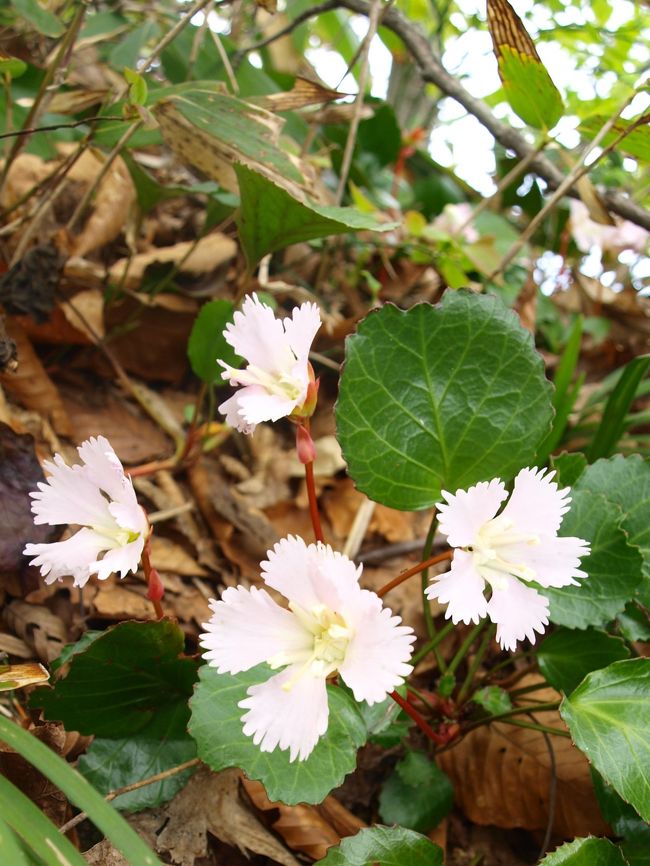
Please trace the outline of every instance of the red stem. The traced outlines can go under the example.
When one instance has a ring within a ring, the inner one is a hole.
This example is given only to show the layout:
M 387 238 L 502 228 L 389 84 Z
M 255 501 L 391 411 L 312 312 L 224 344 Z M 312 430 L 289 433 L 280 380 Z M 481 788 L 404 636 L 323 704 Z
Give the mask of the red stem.
M 415 708 L 397 692 L 393 691 L 390 696 L 413 720 L 417 725 L 425 734 L 431 740 L 438 745 L 442 746 L 448 744 L 448 737 L 443 736 L 435 732 Z
M 305 464 L 305 472 L 306 482 L 309 504 L 309 511 L 316 541 L 324 543 L 324 537 L 319 512 L 314 479 L 314 464 L 311 462 Z
M 453 550 L 449 549 L 426 560 L 401 573 L 382 588 L 378 590 L 376 594 L 380 597 L 382 597 L 391 590 L 409 578 L 420 572 L 425 570 L 431 566 L 452 558 L 453 556 Z

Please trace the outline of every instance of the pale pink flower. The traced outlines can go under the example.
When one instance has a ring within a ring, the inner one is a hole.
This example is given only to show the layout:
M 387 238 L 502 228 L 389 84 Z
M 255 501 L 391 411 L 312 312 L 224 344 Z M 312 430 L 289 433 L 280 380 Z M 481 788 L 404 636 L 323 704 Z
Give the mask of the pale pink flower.
M 49 476 L 46 481 L 38 484 L 39 490 L 31 493 L 34 523 L 56 525 L 74 524 L 83 527 L 67 540 L 51 543 L 27 544 L 23 553 L 33 558 L 31 564 L 38 566 L 48 585 L 69 575 L 73 576 L 75 586 L 84 586 L 92 573 L 105 580 L 111 573 L 119 572 L 121 577 L 137 569 L 149 528 L 146 514 L 138 504 L 131 479 L 125 475 L 122 465 L 106 438 L 101 436 L 84 441 L 78 450 L 82 463 L 68 466 L 60 455 L 56 454 L 53 462 L 46 461 L 44 467 Z
M 454 622 L 477 623 L 487 615 L 497 626 L 497 639 L 504 649 L 514 650 L 517 642 L 527 637 L 534 644 L 536 631 L 541 634 L 548 623 L 548 600 L 527 582 L 534 581 L 542 587 L 560 587 L 579 584 L 577 579 L 588 575 L 579 568 L 581 558 L 589 554 L 590 548 L 586 541 L 575 537 L 559 537 L 557 533 L 570 502 L 569 488 L 560 489 L 552 479 L 555 473 L 526 467 L 517 476 L 508 503 L 497 517 L 499 508 L 508 495 L 504 483 L 497 478 L 451 494 L 443 491 L 442 495 L 446 502 L 438 505 L 439 527 L 455 550 L 450 571 L 436 578 L 427 590 L 428 597 L 447 605 L 446 617 Z M 492 591 L 489 599 L 483 594 L 487 587 Z
M 263 751 L 290 750 L 290 761 L 306 759 L 328 727 L 328 705 L 326 680 L 337 672 L 359 701 L 380 702 L 410 674 L 411 645 L 415 639 L 411 628 L 400 626 L 401 619 L 383 606 L 377 594 L 359 587 L 360 567 L 322 543 L 308 545 L 301 539 L 289 535 L 268 552 L 268 560 L 261 563 L 265 585 L 278 591 L 288 600 L 288 609 L 279 606 L 264 589 L 226 588 L 221 600 L 209 602 L 214 613 L 200 638 L 207 661 L 221 673 L 237 674 L 265 662 L 279 673 L 248 689 L 248 697 L 238 705 L 247 711 L 242 717 L 244 731 Z
M 219 359 L 224 371 L 221 376 L 232 384 L 244 386 L 219 406 L 219 411 L 225 414 L 228 425 L 246 433 L 252 433 L 257 424 L 264 421 L 275 421 L 300 409 L 307 397 L 311 378 L 308 357 L 312 342 L 321 324 L 319 309 L 315 303 L 304 303 L 299 307 L 294 307 L 290 318 L 277 319 L 269 306 L 263 304 L 254 293 L 246 298 L 240 311 L 234 313 L 234 320 L 223 332 L 226 340 L 248 363 L 244 369 L 235 369 Z
M 650 236 L 647 230 L 629 221 L 618 220 L 615 225 L 607 225 L 599 223 L 591 219 L 588 208 L 582 201 L 572 200 L 570 204 L 570 220 L 571 232 L 578 247 L 581 251 L 587 253 L 594 247 L 600 247 L 601 250 L 616 253 L 626 249 L 630 249 L 640 253 L 645 250 Z
M 471 206 L 467 203 L 461 203 L 459 204 L 447 204 L 443 209 L 442 213 L 435 218 L 432 224 L 434 228 L 451 236 L 457 235 L 460 229 L 465 226 L 462 230 L 462 236 L 469 244 L 478 241 L 480 236 L 478 232 L 469 221 L 473 212 Z

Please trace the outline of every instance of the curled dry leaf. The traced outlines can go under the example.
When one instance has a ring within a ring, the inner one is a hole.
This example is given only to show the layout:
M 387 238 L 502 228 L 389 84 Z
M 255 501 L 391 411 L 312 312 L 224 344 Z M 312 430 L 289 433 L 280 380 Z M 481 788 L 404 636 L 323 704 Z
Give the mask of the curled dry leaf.
M 237 245 L 233 239 L 220 233 L 213 233 L 202 238 L 197 242 L 191 241 L 181 242 L 168 247 L 158 247 L 115 262 L 109 270 L 109 278 L 130 289 L 137 289 L 147 268 L 152 265 L 170 263 L 177 266 L 180 272 L 195 274 L 208 273 L 232 260 L 237 254 Z
M 72 426 L 65 410 L 58 390 L 46 372 L 23 328 L 16 320 L 10 317 L 6 322 L 6 329 L 9 337 L 15 342 L 17 349 L 18 366 L 15 372 L 0 373 L 0 383 L 16 400 L 27 408 L 39 412 L 51 422 L 56 433 L 66 436 L 72 435 Z
M 452 779 L 457 804 L 472 822 L 482 825 L 493 825 L 504 828 L 518 827 L 530 830 L 542 830 L 547 826 L 552 775 L 551 759 L 545 737 L 541 732 L 500 722 L 495 722 L 472 731 L 455 747 L 439 755 L 439 765 Z M 553 830 L 556 835 L 565 838 L 587 835 L 605 835 L 609 830 L 601 815 L 594 792 L 587 759 L 567 737 L 549 735 L 549 740 L 554 752 L 557 781 L 556 803 Z M 541 725 L 566 730 L 557 710 L 534 713 L 534 719 Z M 541 701 L 559 700 L 560 695 L 551 688 L 534 691 L 534 697 Z M 523 686 L 541 682 L 541 678 L 532 675 L 522 679 L 518 685 Z M 521 716 L 522 721 L 532 721 L 529 716 Z
M 112 163 L 99 184 L 93 204 L 93 209 L 82 230 L 73 241 L 71 253 L 76 256 L 82 257 L 91 251 L 102 247 L 120 234 L 128 218 L 130 210 L 136 198 L 135 188 L 125 162 L 118 156 Z M 104 167 L 105 157 L 98 153 L 86 150 L 73 167 L 69 175 L 72 180 L 84 180 L 91 185 Z
M 47 607 L 29 603 L 16 599 L 11 602 L 3 611 L 3 619 L 10 629 L 21 638 L 27 645 L 31 647 L 40 660 L 47 663 L 58 657 L 64 645 L 68 642 L 69 638 L 67 631 L 62 621 L 51 612 Z
M 180 866 L 194 866 L 195 862 L 208 854 L 208 833 L 226 844 L 246 852 L 262 855 L 283 866 L 298 866 L 298 862 L 264 826 L 241 797 L 239 787 L 239 770 L 227 770 L 215 774 L 202 766 L 175 798 L 159 810 L 155 810 L 157 828 L 163 828 L 156 834 L 154 842 L 158 854 L 169 855 L 171 862 Z
M 290 849 L 307 855 L 315 860 L 320 860 L 325 856 L 328 848 L 339 843 L 342 836 L 353 835 L 366 826 L 334 798 L 330 794 L 320 806 L 300 804 L 292 806 L 270 801 L 263 786 L 260 782 L 242 778 L 242 785 L 256 807 L 263 811 L 277 810 L 278 816 L 272 823 L 273 829 L 282 836 Z

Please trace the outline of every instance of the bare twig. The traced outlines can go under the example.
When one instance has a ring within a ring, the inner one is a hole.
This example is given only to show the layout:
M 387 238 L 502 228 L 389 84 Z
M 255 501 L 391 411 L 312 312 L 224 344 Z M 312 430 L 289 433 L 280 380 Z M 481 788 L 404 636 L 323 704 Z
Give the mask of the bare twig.
M 596 163 L 612 150 L 623 135 L 622 133 L 588 165 L 584 164 L 588 158 L 600 144 L 607 134 L 611 131 L 624 108 L 630 103 L 636 94 L 636 90 L 620 107 L 614 115 L 607 120 L 593 140 L 584 149 L 580 157 L 555 191 L 502 258 L 498 267 L 488 276 L 488 281 L 493 281 L 508 265 L 527 242 L 541 224 L 548 214 L 578 181 L 582 177 L 590 171 Z
M 472 96 L 459 81 L 445 70 L 431 48 L 430 41 L 418 26 L 412 23 L 397 8 L 389 8 L 382 17 L 382 24 L 401 38 L 418 67 L 424 81 L 435 84 L 448 96 L 456 100 L 471 114 L 505 147 L 516 152 L 521 159 L 535 150 L 519 131 L 497 119 L 489 107 L 483 101 Z M 622 194 L 610 190 L 601 194 L 606 207 L 618 215 L 650 230 L 650 213 Z M 552 189 L 556 189 L 564 180 L 564 173 L 540 153 L 532 160 L 531 167 L 539 177 L 545 180 Z M 366 16 L 370 15 L 371 5 L 367 0 L 339 0 L 338 5 Z M 565 194 L 578 198 L 577 192 L 568 190 Z
M 284 27 L 265 38 L 257 42 L 244 47 L 236 51 L 233 56 L 233 66 L 236 68 L 246 54 L 262 49 L 273 42 L 289 34 L 301 24 L 306 21 L 323 13 L 337 8 L 342 4 L 337 0 L 329 0 L 320 4 L 313 5 L 298 15 L 293 19 Z
M 67 123 L 59 123 L 37 127 L 23 128 L 9 132 L 0 134 L 0 140 L 18 136 L 27 136 L 36 133 L 55 131 L 62 129 L 70 129 L 89 124 L 106 121 L 122 121 L 125 119 L 121 116 L 101 115 L 90 117 Z
M 338 186 L 335 200 L 336 204 L 340 204 L 344 193 L 355 147 L 358 129 L 363 109 L 369 70 L 369 52 L 372 41 L 376 33 L 382 11 L 382 0 L 371 0 L 369 8 L 369 20 L 368 29 L 361 47 L 359 51 L 360 67 L 358 82 L 358 91 L 354 106 L 354 110 L 350 124 L 343 154 Z
M 107 794 L 105 798 L 107 802 L 109 802 L 121 795 L 141 788 L 157 782 L 162 781 L 185 770 L 198 765 L 200 762 L 200 758 L 195 758 L 156 774 L 147 778 L 115 790 Z M 66 834 L 80 823 L 88 818 L 87 812 L 81 812 L 75 816 L 59 828 L 59 833 Z

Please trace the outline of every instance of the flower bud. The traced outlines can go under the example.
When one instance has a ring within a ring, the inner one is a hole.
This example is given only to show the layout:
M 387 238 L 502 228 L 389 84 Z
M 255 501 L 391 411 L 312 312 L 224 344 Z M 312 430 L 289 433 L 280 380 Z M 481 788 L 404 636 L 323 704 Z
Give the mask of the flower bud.
M 164 586 L 158 572 L 155 568 L 151 568 L 148 575 L 148 583 L 147 598 L 154 602 L 160 602 L 164 595 Z
M 316 451 L 314 443 L 309 432 L 304 427 L 300 425 L 296 427 L 296 445 L 298 457 L 301 463 L 306 464 L 312 463 L 316 457 Z

